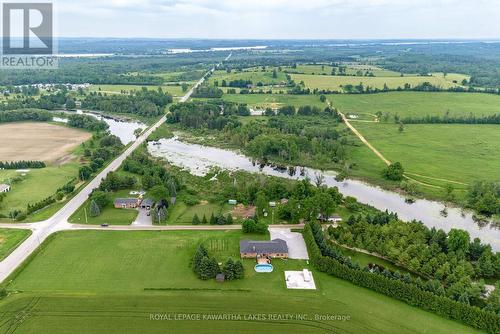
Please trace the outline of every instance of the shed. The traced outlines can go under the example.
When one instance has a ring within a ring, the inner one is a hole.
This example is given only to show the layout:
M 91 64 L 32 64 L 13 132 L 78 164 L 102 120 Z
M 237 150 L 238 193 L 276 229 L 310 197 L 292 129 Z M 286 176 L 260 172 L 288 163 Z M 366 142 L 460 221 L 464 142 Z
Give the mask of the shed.
M 228 204 L 232 205 L 236 205 L 237 204 L 237 200 L 233 199 L 229 199 L 228 202 Z
M 222 273 L 220 273 L 216 275 L 216 281 L 222 283 L 220 282 L 224 282 L 225 278 L 225 275 Z
M 276 207 L 276 202 L 272 201 L 270 203 L 269 201 L 269 206 L 272 207 Z
M 0 193 L 5 193 L 10 191 L 10 185 L 4 184 L 0 184 Z

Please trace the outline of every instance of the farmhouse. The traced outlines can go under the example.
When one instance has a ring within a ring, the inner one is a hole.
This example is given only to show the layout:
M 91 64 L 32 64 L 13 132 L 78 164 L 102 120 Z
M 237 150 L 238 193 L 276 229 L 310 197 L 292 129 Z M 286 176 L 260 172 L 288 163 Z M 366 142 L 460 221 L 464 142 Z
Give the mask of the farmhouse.
M 141 204 L 141 200 L 137 198 L 118 198 L 114 200 L 114 207 L 117 208 L 136 208 Z
M 10 185 L 4 184 L 0 184 L 0 193 L 5 193 L 10 191 Z
M 288 247 L 286 241 L 279 239 L 274 239 L 270 241 L 262 241 L 240 240 L 240 256 L 243 258 L 272 257 L 270 258 L 288 258 Z

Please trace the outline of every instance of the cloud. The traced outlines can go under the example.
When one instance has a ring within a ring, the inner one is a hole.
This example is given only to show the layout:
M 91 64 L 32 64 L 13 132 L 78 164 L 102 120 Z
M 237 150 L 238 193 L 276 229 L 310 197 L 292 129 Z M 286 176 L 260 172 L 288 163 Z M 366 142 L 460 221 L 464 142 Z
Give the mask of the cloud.
M 61 35 L 70 36 L 165 37 L 236 38 L 423 38 L 451 38 L 500 37 L 500 3 L 496 0 L 335 0 L 112 0 L 108 1 L 88 0 L 74 0 L 70 2 L 57 2 Z

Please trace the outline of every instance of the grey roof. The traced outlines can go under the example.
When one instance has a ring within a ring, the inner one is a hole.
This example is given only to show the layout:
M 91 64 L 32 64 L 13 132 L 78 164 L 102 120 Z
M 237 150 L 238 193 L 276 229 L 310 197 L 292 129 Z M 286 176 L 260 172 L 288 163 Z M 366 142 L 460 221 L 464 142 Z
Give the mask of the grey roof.
M 116 198 L 114 201 L 115 204 L 137 204 L 137 199 L 135 198 Z
M 141 203 L 141 206 L 151 206 L 149 207 L 153 206 L 154 202 L 153 200 L 149 198 L 145 198 Z
M 256 253 L 260 254 L 265 253 L 288 253 L 288 249 L 286 241 L 279 239 L 274 239 L 270 241 L 263 241 L 241 240 L 240 243 L 240 253 Z

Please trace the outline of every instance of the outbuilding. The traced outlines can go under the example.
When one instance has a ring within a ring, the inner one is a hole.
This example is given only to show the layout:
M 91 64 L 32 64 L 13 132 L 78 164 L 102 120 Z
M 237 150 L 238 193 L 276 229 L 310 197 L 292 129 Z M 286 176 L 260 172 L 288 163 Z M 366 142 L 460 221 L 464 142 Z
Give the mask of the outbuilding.
M 0 184 L 0 193 L 5 193 L 9 192 L 11 188 L 10 189 L 10 185 L 4 184 Z

